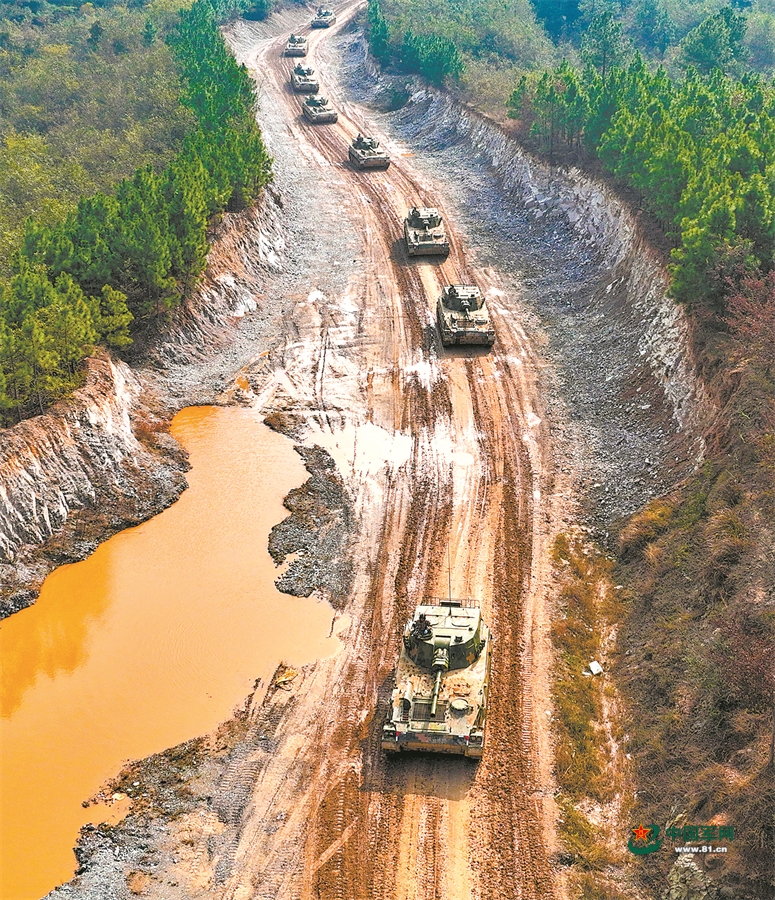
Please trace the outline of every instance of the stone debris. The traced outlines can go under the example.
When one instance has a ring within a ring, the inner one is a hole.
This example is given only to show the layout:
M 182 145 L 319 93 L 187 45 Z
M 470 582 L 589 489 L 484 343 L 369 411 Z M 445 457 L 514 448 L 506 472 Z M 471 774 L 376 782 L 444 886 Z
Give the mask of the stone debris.
M 671 869 L 668 875 L 668 882 L 669 886 L 662 894 L 659 900 L 721 900 L 719 890 L 694 861 L 689 854 L 681 854 Z

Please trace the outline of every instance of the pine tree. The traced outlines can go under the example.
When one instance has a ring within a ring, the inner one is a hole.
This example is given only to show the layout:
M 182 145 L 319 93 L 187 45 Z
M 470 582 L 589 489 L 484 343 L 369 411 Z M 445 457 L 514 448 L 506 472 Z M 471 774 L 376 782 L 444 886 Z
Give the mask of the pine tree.
M 32 379 L 32 369 L 27 355 L 23 351 L 24 344 L 20 327 L 4 323 L 2 338 L 0 342 L 0 369 L 3 373 L 5 386 L 7 410 L 15 410 L 17 421 L 21 421 L 24 409 L 28 401 Z
M 134 317 L 128 308 L 126 295 L 105 284 L 98 298 L 90 298 L 92 317 L 100 338 L 109 347 L 116 349 L 123 349 L 131 344 L 130 326 Z
M 390 58 L 390 35 L 389 28 L 383 14 L 379 0 L 369 0 L 367 13 L 369 33 L 369 47 L 374 57 L 384 63 L 388 62 Z
M 6 367 L 9 354 L 9 343 L 11 339 L 8 327 L 2 317 L 0 317 L 0 423 L 5 424 L 8 420 L 8 413 L 13 407 L 13 400 L 10 393 L 8 380 L 6 374 Z
M 594 17 L 582 40 L 581 53 L 583 61 L 598 70 L 604 82 L 610 69 L 620 64 L 624 58 L 626 53 L 622 32 L 622 25 L 614 19 L 613 15 L 609 10 L 599 15 Z
M 41 310 L 28 314 L 22 323 L 20 348 L 24 361 L 24 371 L 29 373 L 28 392 L 28 399 L 35 403 L 40 413 L 44 413 L 46 404 L 60 393 L 62 386 L 62 379 L 57 377 L 60 359 L 56 351 L 52 337 L 47 331 L 45 324 L 40 321 Z
M 742 60 L 747 52 L 742 43 L 746 28 L 745 16 L 735 14 L 730 6 L 707 18 L 688 34 L 680 43 L 680 59 L 686 67 L 692 66 L 702 73 L 707 74 L 717 68 L 723 71 L 729 71 Z

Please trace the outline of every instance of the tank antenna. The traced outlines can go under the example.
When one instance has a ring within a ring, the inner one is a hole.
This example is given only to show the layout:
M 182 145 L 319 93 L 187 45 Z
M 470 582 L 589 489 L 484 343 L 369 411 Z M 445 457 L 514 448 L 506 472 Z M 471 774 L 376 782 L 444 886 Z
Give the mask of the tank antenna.
M 452 600 L 451 591 L 451 569 L 450 548 L 448 543 L 447 553 L 448 561 L 448 593 L 450 604 Z

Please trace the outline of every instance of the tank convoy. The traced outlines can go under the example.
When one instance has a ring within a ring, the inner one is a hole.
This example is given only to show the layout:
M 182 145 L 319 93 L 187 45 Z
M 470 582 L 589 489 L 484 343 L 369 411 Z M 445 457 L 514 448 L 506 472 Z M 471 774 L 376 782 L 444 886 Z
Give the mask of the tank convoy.
M 485 301 L 478 287 L 471 285 L 449 285 L 444 287 L 437 304 L 437 320 L 443 346 L 464 345 L 479 345 L 492 346 L 495 340 L 495 333 Z
M 303 57 L 307 55 L 308 49 L 308 39 L 306 36 L 298 35 L 292 33 L 287 41 L 284 52 L 285 56 L 299 56 Z
M 360 170 L 388 168 L 390 164 L 390 156 L 377 139 L 358 134 L 351 144 L 348 154 L 352 164 Z
M 315 16 L 311 22 L 311 27 L 316 28 L 327 28 L 332 26 L 336 21 L 336 15 L 331 9 L 319 7 Z
M 315 74 L 315 70 L 311 67 L 298 63 L 295 66 L 291 74 L 291 84 L 294 91 L 298 93 L 317 93 L 320 87 L 318 78 Z
M 489 680 L 491 633 L 482 619 L 480 607 L 470 600 L 433 600 L 416 607 L 415 614 L 405 626 L 400 654 L 395 671 L 395 688 L 392 693 L 390 712 L 383 726 L 381 745 L 386 752 L 416 751 L 455 754 L 480 759 L 484 746 Z
M 413 207 L 409 211 L 404 223 L 404 233 L 409 256 L 426 255 L 445 255 L 449 253 L 450 247 L 441 215 L 436 208 L 418 207 Z
M 302 105 L 303 111 L 303 115 L 311 122 L 316 124 L 327 123 L 335 123 L 338 119 L 338 114 L 331 104 L 326 98 L 317 96 L 310 96 L 304 100 Z

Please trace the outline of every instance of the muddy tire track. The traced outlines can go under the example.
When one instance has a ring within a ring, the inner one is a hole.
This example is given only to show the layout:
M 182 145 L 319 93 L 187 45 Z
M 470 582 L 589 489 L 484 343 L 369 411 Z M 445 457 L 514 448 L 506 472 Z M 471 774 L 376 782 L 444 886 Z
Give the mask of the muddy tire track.
M 540 403 L 535 378 L 524 372 L 540 362 L 521 329 L 495 315 L 498 343 L 492 354 L 441 354 L 435 338 L 433 304 L 442 284 L 464 281 L 492 289 L 494 276 L 468 267 L 464 240 L 446 215 L 452 246 L 448 260 L 409 260 L 400 237 L 405 210 L 416 203 L 444 208 L 443 195 L 416 174 L 405 159 L 395 158 L 386 172 L 360 173 L 346 162 L 348 144 L 358 131 L 370 131 L 361 111 L 338 101 L 334 73 L 322 67 L 323 90 L 341 109 L 336 126 L 310 126 L 299 120 L 300 99 L 287 89 L 291 62 L 280 56 L 285 34 L 259 44 L 245 59 L 271 83 L 273 102 L 286 105 L 288 133 L 308 165 L 319 167 L 321 183 L 345 192 L 347 209 L 364 234 L 364 277 L 357 287 L 357 341 L 339 342 L 334 314 L 321 307 L 314 387 L 317 422 L 330 434 L 338 427 L 327 403 L 336 358 L 349 358 L 360 372 L 351 389 L 352 407 L 339 410 L 344 419 L 376 426 L 411 443 L 405 462 L 384 471 L 379 506 L 363 499 L 360 573 L 347 611 L 353 617 L 346 648 L 335 663 L 317 666 L 318 694 L 299 692 L 299 706 L 309 717 L 312 702 L 323 704 L 298 756 L 295 830 L 285 826 L 279 831 L 299 851 L 293 862 L 283 853 L 284 878 L 276 897 L 345 898 L 531 898 L 555 896 L 545 837 L 547 817 L 540 800 L 534 761 L 532 683 L 533 606 L 544 600 L 532 554 L 544 550 L 550 528 L 544 501 L 550 490 L 551 455 L 547 428 L 535 429 Z M 446 593 L 448 547 L 454 549 L 455 588 L 481 599 L 495 636 L 486 755 L 478 767 L 463 759 L 436 757 L 385 758 L 378 741 L 402 626 L 420 598 Z M 240 873 L 221 896 L 235 898 L 258 877 L 257 859 L 267 848 L 247 813 L 238 854 Z M 350 488 L 366 497 L 366 475 L 359 479 L 354 462 Z M 283 725 L 289 743 L 302 718 L 297 710 Z M 313 64 L 327 33 L 311 35 L 310 60 Z M 339 11 L 334 33 L 355 13 L 358 3 Z M 304 344 L 303 328 L 293 338 Z

